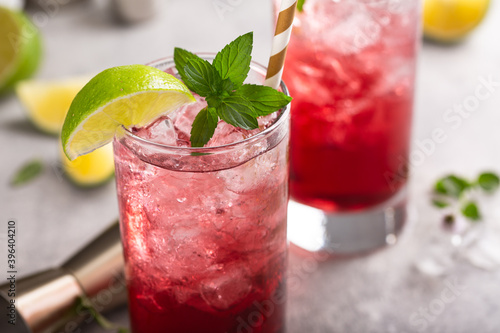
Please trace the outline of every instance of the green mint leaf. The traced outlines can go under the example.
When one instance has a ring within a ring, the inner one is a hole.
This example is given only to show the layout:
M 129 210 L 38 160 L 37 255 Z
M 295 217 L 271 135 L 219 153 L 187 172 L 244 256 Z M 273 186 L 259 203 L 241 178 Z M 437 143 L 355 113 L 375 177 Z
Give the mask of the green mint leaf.
M 203 147 L 212 137 L 214 133 L 217 126 L 218 121 L 218 117 L 214 109 L 208 107 L 201 110 L 194 119 L 191 131 L 191 135 L 190 139 L 192 147 Z
M 433 205 L 438 208 L 444 208 L 449 206 L 450 205 L 449 202 L 446 201 L 442 199 L 433 199 L 432 202 Z
M 241 95 L 247 99 L 251 104 L 258 116 L 264 116 L 272 113 L 284 107 L 291 102 L 292 98 L 270 87 L 258 85 L 248 84 L 244 84 L 236 91 Z
M 216 107 L 217 115 L 223 120 L 229 124 L 238 127 L 249 130 L 258 128 L 258 123 L 256 118 L 256 114 L 249 101 L 242 97 L 236 94 L 227 97 L 220 101 L 220 104 Z
M 213 65 L 220 75 L 222 79 L 230 79 L 235 86 L 239 86 L 243 83 L 247 76 L 250 68 L 251 56 L 253 45 L 253 32 L 246 33 L 248 34 L 240 36 L 222 49 L 216 56 L 213 62 Z
M 185 76 L 184 68 L 191 59 L 198 59 L 202 60 L 200 57 L 195 54 L 181 48 L 174 48 L 174 62 L 177 70 L 181 78 L 187 86 L 187 80 Z
M 453 175 L 449 175 L 437 181 L 434 188 L 435 192 L 457 198 L 466 190 L 470 188 L 470 183 L 466 180 L 457 176 Z
M 500 184 L 500 180 L 499 176 L 494 173 L 490 172 L 485 172 L 481 174 L 480 175 L 477 182 L 480 187 L 487 192 L 491 192 L 490 193 L 494 191 L 498 188 Z
M 120 327 L 113 323 L 108 320 L 97 311 L 88 297 L 84 295 L 77 298 L 77 307 L 81 307 L 83 309 L 87 310 L 89 313 L 103 329 L 108 330 L 117 330 L 117 333 L 127 333 L 130 331 L 126 328 Z
M 297 8 L 299 12 L 302 12 L 303 11 L 303 7 L 305 2 L 305 0 L 298 0 L 297 3 Z
M 249 130 L 258 128 L 257 117 L 270 114 L 284 107 L 290 102 L 291 98 L 268 87 L 253 85 L 242 85 L 250 69 L 251 55 L 253 44 L 253 33 L 251 32 L 237 38 L 222 49 L 216 56 L 212 64 L 192 53 L 177 47 L 174 52 L 174 60 L 180 76 L 189 89 L 201 96 L 205 97 L 208 107 L 204 109 L 195 117 L 191 133 L 191 143 L 193 147 L 203 147 L 213 135 L 219 118 L 231 125 Z
M 20 169 L 15 173 L 11 181 L 11 186 L 18 186 L 26 183 L 33 180 L 40 175 L 43 170 L 43 165 L 42 161 L 38 159 L 34 159 L 22 165 Z
M 464 216 L 471 220 L 476 221 L 481 219 L 481 214 L 480 216 L 479 210 L 475 202 L 470 201 L 465 203 L 462 207 L 461 211 Z
M 208 61 L 201 59 L 190 59 L 184 67 L 185 82 L 191 90 L 203 97 L 211 95 L 219 95 L 222 83 L 222 79 L 218 73 Z

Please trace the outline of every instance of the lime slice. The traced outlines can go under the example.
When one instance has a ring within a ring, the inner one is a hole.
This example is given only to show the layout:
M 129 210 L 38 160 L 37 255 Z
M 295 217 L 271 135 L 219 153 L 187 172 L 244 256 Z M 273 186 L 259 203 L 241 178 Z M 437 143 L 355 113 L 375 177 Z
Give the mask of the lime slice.
M 16 86 L 16 92 L 19 99 L 27 111 L 29 118 L 35 126 L 43 132 L 51 134 L 59 135 L 66 115 L 72 101 L 76 95 L 90 79 L 90 77 L 82 77 L 56 81 L 26 80 L 19 82 Z
M 86 155 L 78 157 L 72 161 L 69 160 L 61 149 L 60 152 L 62 165 L 65 176 L 73 183 L 79 187 L 84 187 L 86 188 L 99 186 L 104 184 L 111 180 L 114 174 L 114 164 L 112 143 L 111 143 L 101 147 Z
M 485 15 L 489 6 L 489 0 L 424 0 L 423 23 L 424 33 L 427 38 L 442 42 L 452 42 L 460 40 L 470 32 L 481 22 Z
M 71 160 L 81 155 L 86 154 L 110 142 L 113 138 L 117 129 L 122 126 L 127 128 L 144 126 L 161 116 L 171 113 L 183 105 L 195 101 L 194 97 L 186 86 L 179 80 L 173 76 L 155 68 L 143 65 L 130 65 L 111 68 L 103 71 L 88 82 L 75 98 L 71 105 L 62 128 L 61 137 L 64 151 Z
M 19 80 L 30 77 L 38 67 L 41 59 L 41 41 L 39 32 L 26 16 L 20 12 L 16 12 L 0 6 L 0 92 L 12 87 Z

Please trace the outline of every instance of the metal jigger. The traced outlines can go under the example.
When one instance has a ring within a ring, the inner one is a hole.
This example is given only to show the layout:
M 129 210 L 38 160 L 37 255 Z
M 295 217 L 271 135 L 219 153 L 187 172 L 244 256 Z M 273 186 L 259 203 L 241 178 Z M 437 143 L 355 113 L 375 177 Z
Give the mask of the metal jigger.
M 121 20 L 127 23 L 134 23 L 147 20 L 153 16 L 158 9 L 158 0 L 114 0 L 111 2 L 112 8 Z
M 54 333 L 73 332 L 82 321 L 90 322 L 94 319 L 88 310 L 79 301 L 83 296 L 90 300 L 97 311 L 104 312 L 126 302 L 126 289 L 123 274 L 123 256 L 118 222 L 116 222 L 97 238 L 58 268 L 50 269 L 15 281 L 15 296 L 12 295 L 12 289 L 10 281 L 0 286 L 0 333 Z M 15 325 L 8 323 L 14 314 L 16 318 Z M 11 304 L 14 300 L 15 311 Z

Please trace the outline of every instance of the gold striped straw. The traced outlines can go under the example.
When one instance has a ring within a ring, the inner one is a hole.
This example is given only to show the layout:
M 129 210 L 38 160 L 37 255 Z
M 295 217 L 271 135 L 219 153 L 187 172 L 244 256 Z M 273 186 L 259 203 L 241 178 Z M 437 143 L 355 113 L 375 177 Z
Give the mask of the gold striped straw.
M 277 21 L 273 42 L 271 56 L 269 60 L 268 68 L 266 78 L 264 85 L 269 86 L 277 90 L 281 81 L 281 80 L 287 48 L 290 38 L 292 29 L 293 21 L 295 14 L 297 0 L 282 0 L 280 10 Z

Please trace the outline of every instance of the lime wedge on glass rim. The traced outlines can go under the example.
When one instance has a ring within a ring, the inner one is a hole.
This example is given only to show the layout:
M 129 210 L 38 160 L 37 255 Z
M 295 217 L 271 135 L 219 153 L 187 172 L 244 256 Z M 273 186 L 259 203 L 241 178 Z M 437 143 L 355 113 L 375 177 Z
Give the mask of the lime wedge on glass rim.
M 179 80 L 173 76 L 153 67 L 142 65 L 129 65 L 107 69 L 97 75 L 89 81 L 75 97 L 66 116 L 61 133 L 61 138 L 64 152 L 70 160 L 90 152 L 111 142 L 118 128 L 123 127 L 128 128 L 145 126 L 161 116 L 169 114 L 181 106 L 195 101 L 194 97 L 186 86 Z

